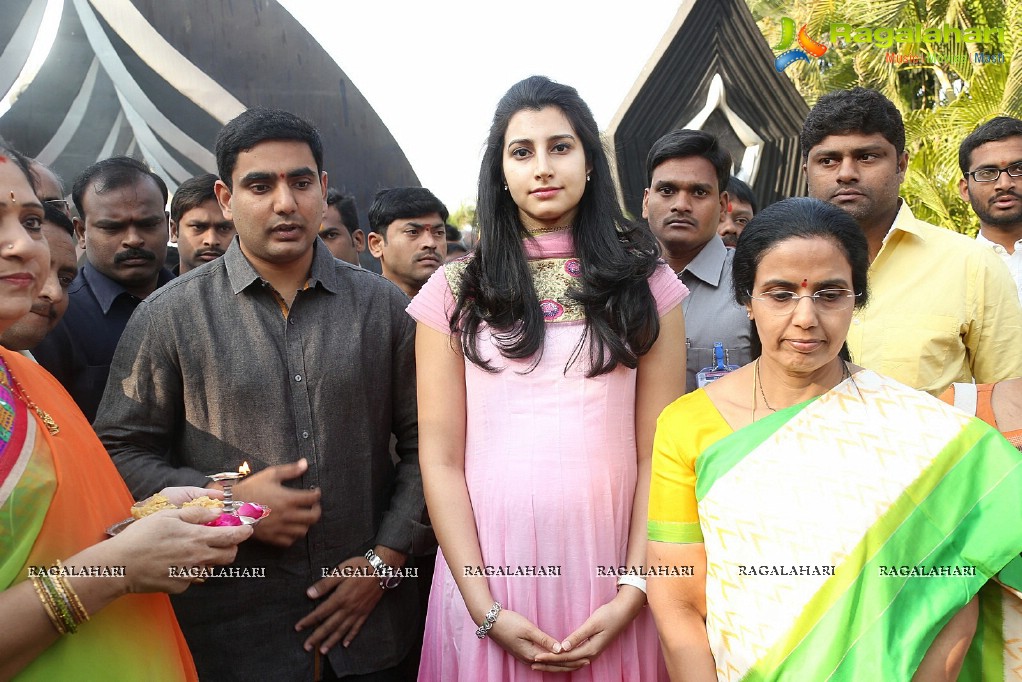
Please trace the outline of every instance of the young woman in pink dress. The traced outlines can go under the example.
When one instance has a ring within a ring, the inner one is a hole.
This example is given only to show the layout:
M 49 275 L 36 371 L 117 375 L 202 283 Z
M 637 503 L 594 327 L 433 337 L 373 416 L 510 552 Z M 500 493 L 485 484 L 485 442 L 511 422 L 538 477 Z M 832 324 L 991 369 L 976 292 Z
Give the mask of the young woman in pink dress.
M 418 322 L 416 346 L 421 466 L 429 512 L 440 545 L 427 618 L 419 681 L 582 680 L 649 682 L 667 678 L 655 629 L 647 611 L 642 575 L 652 439 L 658 414 L 685 389 L 684 326 L 680 304 L 688 291 L 659 259 L 657 246 L 649 231 L 627 227 L 618 207 L 609 165 L 593 115 L 574 89 L 534 76 L 513 86 L 497 105 L 480 172 L 477 219 L 482 237 L 475 253 L 438 270 L 408 308 Z

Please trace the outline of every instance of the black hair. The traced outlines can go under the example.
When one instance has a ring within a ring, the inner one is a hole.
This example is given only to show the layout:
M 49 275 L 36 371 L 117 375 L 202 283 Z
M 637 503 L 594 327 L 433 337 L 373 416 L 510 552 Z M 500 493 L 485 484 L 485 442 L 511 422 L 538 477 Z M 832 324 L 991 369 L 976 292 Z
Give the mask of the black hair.
M 253 107 L 243 112 L 226 124 L 218 133 L 215 144 L 215 152 L 219 176 L 229 189 L 233 189 L 232 175 L 240 153 L 251 149 L 265 141 L 278 140 L 295 141 L 307 144 L 313 156 L 319 174 L 323 168 L 323 144 L 319 132 L 311 123 L 288 111 L 259 107 Z
M 202 204 L 210 200 L 216 201 L 214 186 L 218 176 L 210 173 L 196 176 L 185 181 L 180 184 L 171 201 L 170 214 L 171 219 L 176 223 L 182 218 L 184 214 L 196 208 Z
M 878 91 L 860 87 L 832 92 L 821 97 L 807 115 L 800 134 L 801 153 L 803 161 L 807 159 L 811 149 L 828 136 L 852 133 L 872 134 L 879 133 L 894 146 L 898 157 L 905 151 L 905 129 L 901 114 L 894 104 Z
M 343 193 L 339 190 L 333 187 L 328 187 L 326 202 L 328 206 L 334 206 L 338 211 L 342 224 L 352 236 L 354 232 L 360 229 L 356 203 L 354 197 Z
M 395 220 L 413 218 L 438 213 L 443 221 L 447 220 L 449 213 L 445 205 L 428 189 L 419 187 L 402 187 L 378 190 L 373 201 L 368 213 L 370 231 L 380 234 L 386 242 L 388 226 Z
M 700 130 L 676 129 L 660 137 L 653 145 L 648 154 L 646 163 L 647 177 L 647 185 L 651 185 L 654 169 L 665 161 L 676 158 L 701 157 L 709 161 L 716 171 L 718 192 L 725 191 L 732 168 L 732 158 L 728 150 L 721 145 L 715 136 Z
M 994 118 L 978 127 L 964 139 L 959 148 L 959 163 L 962 174 L 967 176 L 971 162 L 971 154 L 978 147 L 989 142 L 999 141 L 1011 137 L 1022 136 L 1022 119 L 1006 116 L 1000 116 Z
M 48 202 L 43 202 L 44 212 L 44 221 L 55 225 L 65 231 L 74 238 L 74 227 L 72 221 L 65 213 Z
M 37 192 L 37 183 L 33 173 L 31 172 L 30 165 L 31 161 L 1 138 L 0 139 L 0 156 L 6 156 L 13 160 L 15 164 L 22 172 L 34 192 Z
M 746 306 L 749 302 L 759 264 L 767 252 L 783 241 L 794 238 L 806 239 L 817 238 L 829 239 L 842 251 L 851 268 L 853 289 L 856 294 L 854 306 L 859 309 L 867 304 L 869 297 L 868 279 L 869 259 L 868 243 L 858 223 L 844 210 L 818 199 L 801 197 L 785 199 L 767 207 L 753 217 L 737 239 L 732 265 L 733 296 L 739 305 Z M 762 346 L 754 324 L 752 330 L 752 357 L 759 357 Z M 847 346 L 841 350 L 841 357 L 849 361 Z
M 168 199 L 168 188 L 162 177 L 151 170 L 146 163 L 127 156 L 115 156 L 94 163 L 81 172 L 74 181 L 72 191 L 72 198 L 81 220 L 85 220 L 86 214 L 83 205 L 83 198 L 86 191 L 90 186 L 99 194 L 135 184 L 147 178 L 151 180 L 158 186 L 165 207 Z
M 64 198 L 64 179 L 59 175 L 50 167 L 34 159 L 27 159 L 30 171 L 34 178 L 37 174 L 39 169 L 50 173 L 55 181 L 59 188 L 60 196 L 47 199 L 43 201 L 55 200 Z
M 453 241 L 447 243 L 447 255 L 449 259 L 456 254 L 467 254 L 468 250 L 462 241 Z
M 731 176 L 727 183 L 727 191 L 730 199 L 739 201 L 749 205 L 754 215 L 758 210 L 758 205 L 754 194 L 750 186 L 740 179 L 735 176 Z
M 445 237 L 447 242 L 461 242 L 462 236 L 461 230 L 447 222 L 445 225 Z
M 452 331 L 459 332 L 463 353 L 474 364 L 489 371 L 496 371 L 477 349 L 481 325 L 493 328 L 501 355 L 509 359 L 541 358 L 545 324 L 522 242 L 529 236 L 510 193 L 504 190 L 504 139 L 511 117 L 519 111 L 556 107 L 566 116 L 581 144 L 591 173 L 571 228 L 575 253 L 581 264 L 581 276 L 569 294 L 582 305 L 586 322 L 581 340 L 568 362 L 569 367 L 587 346 L 589 360 L 588 377 L 610 373 L 619 363 L 634 369 L 640 356 L 649 351 L 659 334 L 659 316 L 647 281 L 657 266 L 660 254 L 652 233 L 627 226 L 616 200 L 617 196 L 607 157 L 593 114 L 574 88 L 535 75 L 512 86 L 498 103 L 488 136 L 480 171 L 476 216 L 482 237 L 464 270 L 451 323 Z

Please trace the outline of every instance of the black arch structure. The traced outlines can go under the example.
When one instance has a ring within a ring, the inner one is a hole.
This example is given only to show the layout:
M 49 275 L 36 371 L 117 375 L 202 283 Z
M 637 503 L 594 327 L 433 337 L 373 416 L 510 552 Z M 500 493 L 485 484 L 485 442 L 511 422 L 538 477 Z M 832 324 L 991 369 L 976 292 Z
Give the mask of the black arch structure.
M 51 165 L 68 182 L 90 163 L 118 153 L 148 160 L 173 190 L 181 181 L 201 172 L 217 172 L 211 149 L 221 125 L 245 108 L 258 105 L 288 109 L 314 122 L 323 134 L 330 184 L 355 195 L 363 215 L 377 187 L 419 186 L 418 179 L 397 143 L 365 98 L 315 39 L 275 0 L 174 0 L 64 0 L 58 34 L 44 65 L 0 120 L 0 134 L 23 152 Z M 47 0 L 5 0 L 6 22 L 0 22 L 0 97 L 15 82 L 35 41 Z
M 809 108 L 789 80 L 774 69 L 774 56 L 756 24 L 744 0 L 685 0 L 666 34 L 606 131 L 616 154 L 616 167 L 625 209 L 634 216 L 640 215 L 643 190 L 647 185 L 645 158 L 652 144 L 668 131 L 686 126 L 713 103 L 715 88 L 722 89 L 731 119 L 719 103 L 698 127 L 720 137 L 736 159 L 736 172 L 747 147 L 732 119 L 740 120 L 761 140 L 756 173 L 751 184 L 761 207 L 782 198 L 805 194 L 805 182 L 800 171 L 799 132 Z

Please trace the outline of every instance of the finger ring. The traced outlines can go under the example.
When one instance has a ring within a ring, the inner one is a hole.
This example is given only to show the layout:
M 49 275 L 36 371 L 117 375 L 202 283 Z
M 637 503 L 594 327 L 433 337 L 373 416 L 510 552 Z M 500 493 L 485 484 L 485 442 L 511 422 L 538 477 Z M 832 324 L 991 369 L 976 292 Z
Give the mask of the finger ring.
M 191 582 L 195 584 L 200 584 L 206 582 L 207 578 L 203 576 L 198 576 L 200 577 L 193 578 Z

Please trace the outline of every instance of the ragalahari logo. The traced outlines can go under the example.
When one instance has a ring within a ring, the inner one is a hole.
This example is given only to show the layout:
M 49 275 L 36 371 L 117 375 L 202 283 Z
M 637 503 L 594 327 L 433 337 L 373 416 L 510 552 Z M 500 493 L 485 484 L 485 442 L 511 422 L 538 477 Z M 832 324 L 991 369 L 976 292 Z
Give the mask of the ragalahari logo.
M 796 38 L 795 29 L 795 23 L 790 17 L 782 17 L 782 33 L 780 41 L 772 48 L 772 50 L 787 50 L 775 58 L 775 68 L 778 73 L 782 72 L 789 66 L 797 61 L 810 62 L 809 56 L 819 59 L 827 52 L 828 48 L 810 38 L 807 32 L 807 26 L 803 25 L 796 36 L 801 49 L 789 49 Z

